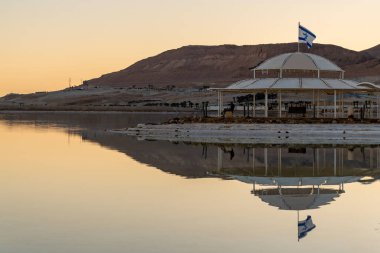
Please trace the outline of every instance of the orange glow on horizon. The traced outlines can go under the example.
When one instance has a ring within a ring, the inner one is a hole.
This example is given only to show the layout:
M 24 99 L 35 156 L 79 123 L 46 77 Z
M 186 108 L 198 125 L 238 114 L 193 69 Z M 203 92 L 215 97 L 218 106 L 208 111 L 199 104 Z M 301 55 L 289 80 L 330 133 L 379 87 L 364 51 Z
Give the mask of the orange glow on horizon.
M 1 5 L 0 14 L 0 28 L 3 32 L 2 40 L 0 70 L 0 96 L 11 92 L 22 93 L 62 89 L 67 87 L 70 77 L 73 85 L 79 85 L 81 81 L 98 77 L 103 74 L 123 69 L 137 61 L 170 49 L 188 45 L 252 44 L 294 42 L 297 38 L 297 26 L 298 20 L 317 35 L 316 43 L 334 44 L 355 50 L 363 50 L 380 44 L 380 34 L 377 30 L 379 2 L 375 0 L 364 0 L 359 2 L 351 0 L 338 0 L 310 2 L 291 0 L 278 1 L 272 0 L 238 0 L 234 1 L 220 0 L 192 0 L 182 1 L 166 0 L 160 1 L 148 0 L 143 2 L 114 0 L 67 0 L 63 1 L 53 0 L 32 0 L 18 1 L 4 0 Z

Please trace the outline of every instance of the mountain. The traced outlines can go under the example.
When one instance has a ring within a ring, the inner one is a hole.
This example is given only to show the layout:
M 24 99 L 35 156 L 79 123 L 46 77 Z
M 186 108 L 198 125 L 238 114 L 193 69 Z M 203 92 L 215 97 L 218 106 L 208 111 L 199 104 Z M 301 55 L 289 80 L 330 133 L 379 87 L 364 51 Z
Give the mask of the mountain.
M 234 45 L 206 46 L 187 46 L 164 52 L 156 56 L 145 59 L 138 62 L 125 69 L 117 72 L 106 74 L 98 78 L 86 81 L 87 85 L 96 86 L 129 87 L 131 86 L 144 87 L 151 85 L 157 87 L 163 87 L 173 85 L 177 87 L 214 86 L 224 86 L 235 81 L 251 77 L 249 68 L 257 65 L 268 58 L 284 53 L 293 52 L 297 50 L 297 43 L 285 43 L 281 44 L 270 44 L 238 46 Z M 356 79 L 372 81 L 380 81 L 380 59 L 375 57 L 380 47 L 360 52 L 346 49 L 335 45 L 320 44 L 316 44 L 310 51 L 302 45 L 302 51 L 320 55 L 329 59 L 347 71 L 346 77 Z
M 363 52 L 367 53 L 372 56 L 376 58 L 379 58 L 380 60 L 380 44 L 376 46 L 366 50 L 362 51 Z

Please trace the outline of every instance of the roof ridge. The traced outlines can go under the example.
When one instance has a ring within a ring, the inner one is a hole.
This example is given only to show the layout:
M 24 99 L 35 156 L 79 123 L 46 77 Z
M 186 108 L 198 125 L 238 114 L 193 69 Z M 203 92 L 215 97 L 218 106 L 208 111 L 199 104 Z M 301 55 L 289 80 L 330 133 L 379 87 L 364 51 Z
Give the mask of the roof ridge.
M 285 59 L 283 62 L 282 66 L 281 67 L 282 70 L 283 68 L 288 61 L 291 56 L 295 54 L 293 53 L 289 53 L 289 54 Z
M 345 81 L 347 80 L 341 79 L 337 79 L 339 80 L 345 84 L 351 87 L 356 89 L 358 87 L 356 87 L 352 85 L 347 82 Z
M 306 53 L 301 53 L 307 56 L 305 57 L 308 57 L 313 63 L 317 69 L 319 72 L 320 70 L 320 68 L 319 67 L 314 60 L 310 55 Z
M 338 71 L 346 72 L 342 69 L 342 68 L 333 62 L 329 59 L 321 56 L 319 55 L 307 53 L 304 54 L 308 55 L 313 61 L 314 62 L 315 62 L 314 59 L 312 59 L 311 55 L 316 56 L 322 58 L 322 59 L 327 61 L 328 62 L 332 65 L 337 67 L 339 69 Z
M 331 89 L 333 89 L 332 86 L 327 83 L 323 78 L 319 78 L 325 85 Z

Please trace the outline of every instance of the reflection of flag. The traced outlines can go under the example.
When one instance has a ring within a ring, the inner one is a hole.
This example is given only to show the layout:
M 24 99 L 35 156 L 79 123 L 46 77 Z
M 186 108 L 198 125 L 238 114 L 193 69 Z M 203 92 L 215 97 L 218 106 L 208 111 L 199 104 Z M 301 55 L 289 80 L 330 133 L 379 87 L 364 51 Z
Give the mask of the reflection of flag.
M 316 39 L 316 35 L 306 28 L 300 25 L 299 26 L 299 43 L 306 43 L 308 48 L 310 49 L 313 45 L 313 41 Z
M 316 227 L 313 223 L 311 216 L 307 216 L 306 220 L 298 222 L 298 239 L 300 239 L 306 236 L 308 232 L 309 232 L 315 228 Z

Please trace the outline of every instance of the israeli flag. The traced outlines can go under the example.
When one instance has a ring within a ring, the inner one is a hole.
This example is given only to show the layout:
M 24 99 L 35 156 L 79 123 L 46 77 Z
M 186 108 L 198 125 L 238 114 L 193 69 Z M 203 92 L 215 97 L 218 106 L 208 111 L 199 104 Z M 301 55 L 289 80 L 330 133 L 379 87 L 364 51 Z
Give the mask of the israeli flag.
M 298 223 L 298 239 L 300 239 L 306 236 L 308 232 L 309 232 L 315 228 L 316 227 L 313 223 L 311 216 L 307 216 L 306 220 L 300 221 Z
M 311 32 L 311 31 L 304 27 L 300 25 L 299 26 L 299 43 L 306 43 L 308 48 L 310 49 L 313 45 L 313 41 L 316 39 L 316 35 Z

